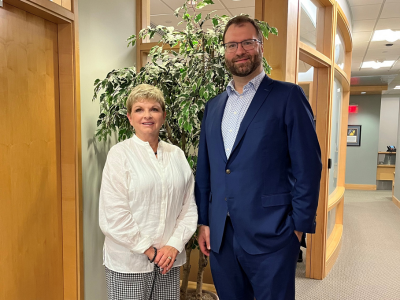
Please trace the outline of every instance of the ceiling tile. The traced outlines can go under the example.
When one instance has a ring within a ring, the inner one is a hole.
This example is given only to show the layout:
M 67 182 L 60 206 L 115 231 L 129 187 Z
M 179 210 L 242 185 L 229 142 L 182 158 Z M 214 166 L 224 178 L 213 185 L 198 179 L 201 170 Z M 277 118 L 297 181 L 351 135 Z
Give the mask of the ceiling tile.
M 398 59 L 399 55 L 395 53 L 389 54 L 390 53 L 374 52 L 368 51 L 365 57 L 364 61 L 394 61 Z
M 400 30 L 400 17 L 396 18 L 381 18 L 379 19 L 376 27 L 375 30 L 380 30 L 389 29 L 396 30 Z M 400 14 L 396 15 L 399 16 L 399 15 Z
M 212 10 L 209 10 L 203 9 L 198 11 L 199 13 L 201 11 L 203 19 L 206 15 L 206 14 L 212 11 L 214 11 L 211 15 L 212 17 L 216 15 L 221 16 L 223 15 L 232 16 L 226 9 Z M 210 21 L 206 21 L 209 23 L 211 23 L 211 19 Z
M 166 5 L 170 7 L 174 10 L 179 7 L 181 7 L 184 3 L 186 1 L 182 0 L 150 0 L 152 3 L 153 1 L 156 2 L 161 1 L 165 3 Z M 207 8 L 209 7 L 213 9 L 222 9 L 224 8 L 219 1 L 220 0 L 213 0 L 214 3 L 215 4 L 206 6 Z
M 383 2 L 383 0 L 349 0 L 350 7 L 351 6 L 361 5 L 374 4 L 379 4 Z
M 244 7 L 255 6 L 255 0 L 241 0 L 237 1 L 229 0 L 221 0 L 219 1 L 229 9 L 234 8 L 240 8 Z
M 251 17 L 254 18 L 255 12 L 255 7 L 247 7 L 245 8 L 235 8 L 229 9 L 233 16 L 243 14 L 241 13 L 247 14 Z
M 353 43 L 355 44 L 369 42 L 372 36 L 372 31 L 368 32 L 357 32 L 353 34 Z
M 177 27 L 177 24 L 183 19 L 175 17 L 175 15 L 171 14 L 168 15 L 154 15 L 150 17 L 151 22 L 156 25 L 170 26 Z M 184 26 L 185 25 L 180 25 L 179 28 L 183 28 Z
M 394 18 L 399 17 L 400 7 L 400 1 L 396 2 L 390 3 L 385 3 L 384 7 L 381 14 L 380 18 Z
M 377 20 L 361 20 L 357 21 L 354 21 L 353 26 L 353 33 L 358 32 L 368 31 L 372 31 L 374 28 L 376 21 Z
M 159 0 L 151 0 L 150 3 L 150 15 L 169 14 L 173 13 L 173 10 L 161 1 Z
M 371 5 L 353 6 L 351 8 L 353 17 L 353 21 L 364 20 L 376 20 L 378 16 L 381 6 L 380 4 L 375 4 Z

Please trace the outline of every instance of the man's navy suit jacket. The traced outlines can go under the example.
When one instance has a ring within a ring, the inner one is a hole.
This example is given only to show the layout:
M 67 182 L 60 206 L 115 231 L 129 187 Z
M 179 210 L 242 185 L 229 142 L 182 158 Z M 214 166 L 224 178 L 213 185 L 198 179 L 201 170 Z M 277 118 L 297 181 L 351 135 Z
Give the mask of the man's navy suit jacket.
M 276 251 L 288 243 L 295 230 L 311 233 L 315 232 L 315 218 L 318 201 L 321 171 L 320 149 L 316 134 L 312 110 L 301 88 L 294 84 L 272 80 L 267 75 L 260 85 L 241 123 L 230 157 L 226 157 L 221 129 L 221 124 L 228 95 L 226 91 L 209 101 L 206 106 L 201 129 L 195 189 L 196 202 L 198 207 L 199 223 L 210 227 L 211 250 L 218 253 L 221 245 L 227 214 L 229 212 L 236 239 L 243 249 L 250 254 L 260 254 Z

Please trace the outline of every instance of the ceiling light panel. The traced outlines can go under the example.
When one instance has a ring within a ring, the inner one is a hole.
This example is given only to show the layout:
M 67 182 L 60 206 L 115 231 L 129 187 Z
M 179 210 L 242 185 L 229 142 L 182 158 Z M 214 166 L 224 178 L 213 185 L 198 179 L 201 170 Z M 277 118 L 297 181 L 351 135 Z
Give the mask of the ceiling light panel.
M 384 68 L 392 67 L 395 61 L 394 60 L 392 61 L 382 61 L 384 62 L 371 61 L 363 62 L 361 68 L 371 68 L 375 69 Z
M 373 36 L 372 41 L 387 41 L 392 43 L 398 40 L 400 40 L 400 31 L 392 31 L 391 29 L 388 29 L 384 30 L 377 30 L 375 31 Z

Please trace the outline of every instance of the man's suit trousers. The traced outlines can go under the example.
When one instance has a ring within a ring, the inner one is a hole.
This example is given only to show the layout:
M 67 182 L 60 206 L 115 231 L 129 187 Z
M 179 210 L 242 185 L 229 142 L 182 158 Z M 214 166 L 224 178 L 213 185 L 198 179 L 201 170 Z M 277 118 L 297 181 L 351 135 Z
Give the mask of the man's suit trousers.
M 295 233 L 287 244 L 282 248 L 277 251 L 271 253 L 255 255 L 251 255 L 244 251 L 235 238 L 235 232 L 229 217 L 227 217 L 222 244 L 219 253 L 211 251 L 210 256 L 211 271 L 218 295 L 221 300 L 258 300 L 295 300 L 295 275 L 300 243 Z

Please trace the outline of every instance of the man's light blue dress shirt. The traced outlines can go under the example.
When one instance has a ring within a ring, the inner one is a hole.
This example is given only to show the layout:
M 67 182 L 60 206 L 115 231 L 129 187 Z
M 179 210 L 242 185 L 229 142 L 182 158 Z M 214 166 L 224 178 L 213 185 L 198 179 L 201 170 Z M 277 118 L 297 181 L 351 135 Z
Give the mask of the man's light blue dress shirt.
M 225 151 L 227 158 L 229 158 L 241 123 L 254 96 L 257 90 L 265 76 L 265 72 L 263 71 L 249 82 L 249 83 L 244 86 L 242 94 L 239 94 L 235 89 L 233 80 L 228 84 L 227 89 L 228 99 L 225 108 L 221 126 L 222 134 L 224 143 Z

